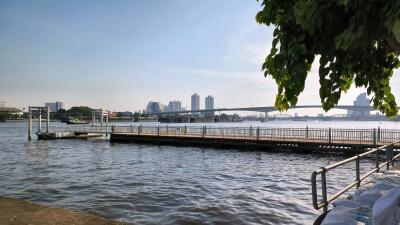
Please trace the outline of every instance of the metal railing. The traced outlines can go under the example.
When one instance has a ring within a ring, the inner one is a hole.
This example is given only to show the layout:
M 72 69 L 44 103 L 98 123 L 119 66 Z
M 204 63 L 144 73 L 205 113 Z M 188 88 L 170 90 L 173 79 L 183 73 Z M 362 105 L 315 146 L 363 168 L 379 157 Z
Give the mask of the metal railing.
M 381 145 L 390 143 L 400 139 L 400 130 L 384 129 L 343 129 L 321 128 L 287 128 L 249 127 L 222 127 L 200 126 L 152 126 L 134 125 L 124 126 L 74 125 L 72 126 L 59 126 L 51 127 L 51 131 L 62 132 L 79 132 L 102 133 L 126 133 L 142 135 L 174 136 L 188 136 L 214 138 L 234 138 L 250 140 L 270 140 L 318 142 L 322 143 L 347 144 L 360 144 Z
M 395 156 L 394 151 L 394 145 L 400 143 L 400 141 L 397 141 L 390 144 L 379 147 L 366 152 L 341 161 L 335 163 L 325 167 L 313 172 L 311 176 L 312 197 L 313 207 L 318 210 L 322 208 L 324 212 L 327 212 L 329 204 L 340 196 L 345 193 L 352 188 L 356 186 L 357 190 L 359 188 L 362 181 L 371 175 L 381 170 L 384 166 L 388 170 L 390 166 L 394 166 L 394 160 L 400 157 L 400 153 Z M 355 180 L 336 193 L 328 197 L 327 190 L 327 182 L 326 176 L 327 172 L 338 167 L 343 165 L 355 161 Z M 375 155 L 375 168 L 369 171 L 363 175 L 360 174 L 360 160 L 367 157 L 373 154 Z M 321 178 L 321 201 L 318 200 L 317 179 L 318 174 Z M 380 163 L 379 156 L 384 150 L 386 154 L 386 160 L 384 163 Z
M 208 137 L 239 138 L 249 140 L 273 140 L 312 141 L 326 143 L 363 144 L 368 143 L 372 145 L 380 145 L 390 143 L 400 139 L 400 130 L 380 129 L 342 129 L 320 128 L 277 128 L 255 127 L 212 127 L 202 126 L 198 127 L 192 126 L 154 126 L 133 125 L 129 126 L 114 126 L 112 133 L 129 133 L 143 135 L 149 135 L 170 136 L 174 135 L 185 136 Z

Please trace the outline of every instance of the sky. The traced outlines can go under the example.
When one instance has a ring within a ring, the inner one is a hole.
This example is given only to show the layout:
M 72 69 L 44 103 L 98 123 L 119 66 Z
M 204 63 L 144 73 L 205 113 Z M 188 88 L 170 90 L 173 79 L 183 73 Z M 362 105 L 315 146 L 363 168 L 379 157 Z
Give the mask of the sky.
M 99 0 L 37 0 L 33 1 L 17 0 L 0 0 L 0 100 L 7 102 L 7 106 L 25 108 L 30 105 L 42 105 L 46 102 L 61 101 L 66 103 L 67 107 L 85 105 L 96 108 L 102 107 L 114 111 L 135 111 L 144 109 L 149 101 L 159 101 L 165 104 L 172 100 L 181 100 L 183 106 L 190 107 L 190 95 L 197 92 L 201 97 L 201 107 L 204 107 L 204 97 L 211 95 L 215 97 L 215 107 L 224 107 L 272 106 L 274 102 L 276 91 L 276 84 L 270 77 L 265 78 L 261 69 L 262 62 L 270 50 L 273 28 L 255 23 L 255 15 L 261 8 L 257 0 L 232 0 L 228 1 L 216 0 L 191 1 L 185 0 L 117 0 L 113 1 Z M 305 90 L 299 98 L 298 105 L 319 104 L 318 64 L 314 64 L 311 72 L 308 76 Z M 353 88 L 341 98 L 340 104 L 351 104 L 357 95 L 366 90 Z M 397 87 L 400 83 L 400 74 L 397 70 L 391 82 L 396 99 L 400 99 L 400 91 Z

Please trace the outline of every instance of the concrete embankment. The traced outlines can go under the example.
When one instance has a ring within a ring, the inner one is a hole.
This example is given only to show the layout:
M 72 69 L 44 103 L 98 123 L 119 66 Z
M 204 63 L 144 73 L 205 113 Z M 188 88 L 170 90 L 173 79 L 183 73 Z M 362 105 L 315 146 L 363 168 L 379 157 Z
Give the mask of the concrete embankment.
M 59 208 L 40 205 L 32 203 L 22 200 L 5 197 L 0 197 L 0 225 L 127 225 L 117 221 L 112 220 L 108 220 L 97 216 L 71 211 Z

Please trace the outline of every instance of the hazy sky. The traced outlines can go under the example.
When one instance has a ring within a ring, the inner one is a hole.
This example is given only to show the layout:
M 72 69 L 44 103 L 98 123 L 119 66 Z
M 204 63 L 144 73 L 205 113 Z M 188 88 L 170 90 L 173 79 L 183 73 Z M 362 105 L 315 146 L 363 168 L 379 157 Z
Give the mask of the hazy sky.
M 184 106 L 190 106 L 190 95 L 196 92 L 201 96 L 201 107 L 204 107 L 204 97 L 210 94 L 214 96 L 216 107 L 270 106 L 274 102 L 276 87 L 272 79 L 263 77 L 261 65 L 265 56 L 269 52 L 273 29 L 256 24 L 254 17 L 260 6 L 255 0 L 204 0 L 200 1 L 184 0 L 126 0 L 107 1 L 97 0 L 38 0 L 32 1 L 16 0 L 0 1 L 0 100 L 6 101 L 8 106 L 24 107 L 31 105 L 42 105 L 48 101 L 65 101 L 68 107 L 79 105 L 87 105 L 93 107 L 103 107 L 119 111 L 144 109 L 148 101 L 160 101 L 165 104 L 174 99 L 181 100 Z M 308 78 L 305 92 L 300 97 L 299 104 L 319 104 L 318 88 L 317 64 Z M 340 100 L 342 104 L 351 104 L 354 98 L 364 90 L 354 88 Z M 400 93 L 398 87 L 400 80 L 398 70 L 392 81 L 394 93 L 399 101 Z

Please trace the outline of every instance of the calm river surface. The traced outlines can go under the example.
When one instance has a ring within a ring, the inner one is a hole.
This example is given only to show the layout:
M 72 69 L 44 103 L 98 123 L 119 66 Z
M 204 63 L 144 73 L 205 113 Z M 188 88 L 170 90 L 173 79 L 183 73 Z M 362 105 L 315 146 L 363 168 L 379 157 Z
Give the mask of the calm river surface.
M 0 195 L 20 198 L 39 203 L 97 214 L 105 217 L 136 224 L 312 224 L 318 212 L 311 207 L 310 175 L 316 168 L 344 158 L 340 156 L 327 155 L 300 154 L 288 152 L 276 153 L 257 151 L 243 151 L 235 149 L 226 149 L 162 146 L 139 144 L 112 144 L 105 140 L 77 140 L 27 141 L 27 123 L 0 123 Z M 387 128 L 398 128 L 398 123 L 392 122 L 305 122 L 275 121 L 264 123 L 212 124 L 214 126 L 248 126 L 287 127 L 335 127 L 368 128 L 378 127 Z M 354 174 L 345 168 L 335 170 L 329 183 L 337 185 L 330 192 L 337 190 L 347 182 L 354 179 Z M 372 167 L 372 162 L 366 162 L 361 166 L 367 168 Z

